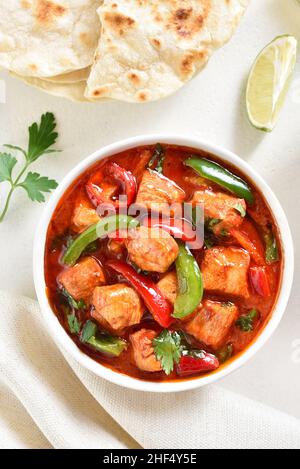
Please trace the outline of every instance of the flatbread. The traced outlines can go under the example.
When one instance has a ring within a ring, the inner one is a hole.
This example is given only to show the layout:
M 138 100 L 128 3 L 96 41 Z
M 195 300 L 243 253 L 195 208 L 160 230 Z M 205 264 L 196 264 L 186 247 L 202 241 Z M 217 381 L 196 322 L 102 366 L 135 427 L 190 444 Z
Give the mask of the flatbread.
M 90 74 L 90 67 L 87 67 L 82 69 L 67 73 L 50 77 L 45 77 L 44 80 L 55 83 L 62 83 L 69 84 L 76 83 L 82 81 L 86 81 L 88 78 Z
M 160 99 L 176 91 L 192 78 L 204 67 L 214 50 L 228 41 L 234 32 L 250 0 L 105 0 L 98 10 L 102 27 L 100 40 L 87 84 L 86 97 L 96 99 L 109 98 L 131 102 L 147 102 Z
M 10 74 L 13 76 L 21 80 L 27 84 L 48 93 L 48 94 L 68 99 L 72 101 L 81 102 L 89 102 L 90 100 L 84 96 L 84 94 L 86 87 L 86 81 L 79 81 L 72 83 L 57 83 L 48 81 L 35 77 L 26 77 L 12 73 Z
M 54 76 L 85 68 L 92 63 L 100 32 L 100 25 L 99 18 L 96 12 L 103 0 L 0 0 L 0 66 L 22 76 L 30 76 L 42 78 Z
M 250 0 L 68 0 L 0 0 L 0 67 L 7 69 L 16 77 L 33 86 L 54 95 L 82 102 L 112 99 L 131 102 L 148 102 L 163 98 L 179 89 L 203 68 L 215 50 L 229 40 L 236 28 Z

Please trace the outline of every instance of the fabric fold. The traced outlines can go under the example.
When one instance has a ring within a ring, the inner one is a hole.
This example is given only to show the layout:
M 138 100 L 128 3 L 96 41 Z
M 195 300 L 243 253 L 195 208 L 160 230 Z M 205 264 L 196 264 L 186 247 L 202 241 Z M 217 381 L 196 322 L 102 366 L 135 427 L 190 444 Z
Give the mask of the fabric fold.
M 23 297 L 18 297 L 2 292 L 0 296 L 0 312 L 5 319 L 2 323 L 0 335 L 0 368 L 2 385 L 10 389 L 11 399 L 16 399 L 27 411 L 34 423 L 32 437 L 26 444 L 31 447 L 75 448 L 132 449 L 142 447 L 149 449 L 188 449 L 241 448 L 269 449 L 279 448 L 300 449 L 300 421 L 276 410 L 223 389 L 220 385 L 177 394 L 160 395 L 126 390 L 103 380 L 81 367 L 72 357 L 60 352 L 49 336 L 41 315 L 37 302 Z M 0 448 L 8 438 L 0 434 Z M 8 400 L 9 392 L 2 395 L 2 403 Z M 15 447 L 22 447 L 20 441 L 16 438 Z M 1 433 L 10 426 L 0 425 Z
M 0 378 L 27 411 L 37 426 L 54 448 L 62 449 L 67 448 L 136 448 L 136 444 L 113 420 L 86 390 L 74 374 L 53 342 L 48 335 L 43 323 L 37 303 L 26 298 L 17 298 L 5 293 L 0 293 L 0 311 L 6 321 L 2 321 L 0 347 Z

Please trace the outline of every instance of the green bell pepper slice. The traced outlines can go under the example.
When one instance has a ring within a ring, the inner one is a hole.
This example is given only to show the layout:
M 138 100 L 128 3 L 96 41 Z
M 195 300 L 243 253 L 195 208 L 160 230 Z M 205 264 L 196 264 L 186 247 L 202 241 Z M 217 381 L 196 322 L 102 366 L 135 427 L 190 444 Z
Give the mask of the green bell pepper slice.
M 88 320 L 84 326 L 80 336 L 80 340 L 82 343 L 90 345 L 94 349 L 99 352 L 111 355 L 115 357 L 120 356 L 122 352 L 126 349 L 128 345 L 126 341 L 118 337 L 113 336 L 109 334 L 99 332 L 96 324 L 92 321 Z
M 177 276 L 179 285 L 179 293 L 177 296 L 174 307 L 173 317 L 177 319 L 182 319 L 194 312 L 199 305 L 203 297 L 203 281 L 201 272 L 197 262 L 187 246 L 183 243 L 179 243 L 179 253 L 175 263 L 176 265 Z
M 139 221 L 132 217 L 125 215 L 114 215 L 102 219 L 98 222 L 88 228 L 75 239 L 70 245 L 67 249 L 62 258 L 62 263 L 68 266 L 73 266 L 77 261 L 81 255 L 88 245 L 100 238 L 102 238 L 115 231 L 119 229 L 126 229 L 130 227 L 135 227 L 139 225 Z
M 254 202 L 254 197 L 251 189 L 246 182 L 239 177 L 235 175 L 220 165 L 210 160 L 196 157 L 191 157 L 185 161 L 185 165 L 193 169 L 204 178 L 209 180 L 223 187 L 229 191 L 235 194 L 239 197 L 245 199 L 252 206 Z

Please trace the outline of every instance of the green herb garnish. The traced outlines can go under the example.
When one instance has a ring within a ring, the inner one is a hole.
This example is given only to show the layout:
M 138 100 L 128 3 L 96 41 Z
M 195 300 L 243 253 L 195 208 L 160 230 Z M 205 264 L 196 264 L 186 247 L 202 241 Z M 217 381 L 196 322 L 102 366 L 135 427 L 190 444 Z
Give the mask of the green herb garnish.
M 163 147 L 160 143 L 157 143 L 155 147 L 154 153 L 148 165 L 149 168 L 154 170 L 160 174 L 163 174 L 163 165 L 165 157 L 165 151 Z
M 168 330 L 163 330 L 160 335 L 153 340 L 153 344 L 154 350 L 156 357 L 161 363 L 164 372 L 168 375 L 174 370 L 174 363 L 178 364 L 181 354 L 182 350 L 181 345 L 181 335 L 177 332 L 172 332 Z
M 97 331 L 97 327 L 95 323 L 93 321 L 89 320 L 85 323 L 85 324 L 80 337 L 81 342 L 86 343 L 90 340 L 90 338 L 96 335 Z
M 79 333 L 81 329 L 81 324 L 79 320 L 77 318 L 74 312 L 73 314 L 68 314 L 67 317 L 68 325 L 71 333 L 74 334 L 79 334 Z
M 271 233 L 265 234 L 264 238 L 266 247 L 265 255 L 266 259 L 267 264 L 271 264 L 278 261 L 279 259 L 279 255 L 277 243 L 276 239 L 272 231 L 269 232 Z
M 26 191 L 28 196 L 32 201 L 41 202 L 45 201 L 45 194 L 50 192 L 58 186 L 57 182 L 42 176 L 37 173 L 28 172 L 25 177 L 25 174 L 30 165 L 43 155 L 57 151 L 51 148 L 56 142 L 58 135 L 55 131 L 56 125 L 55 118 L 52 113 L 47 113 L 42 115 L 40 124 L 34 123 L 29 128 L 29 141 L 27 150 L 17 146 L 11 145 L 4 145 L 7 149 L 22 153 L 25 160 L 22 168 L 16 177 L 13 176 L 14 169 L 18 162 L 17 158 L 10 153 L 6 152 L 0 152 L 0 182 L 9 182 L 10 188 L 0 216 L 0 222 L 2 222 L 8 210 L 13 193 L 18 188 L 22 188 Z
M 81 310 L 86 309 L 86 303 L 82 299 L 78 301 L 75 300 L 64 287 L 63 289 L 62 287 L 61 292 L 63 295 L 67 300 L 71 308 L 77 310 Z
M 205 358 L 205 352 L 202 350 L 193 348 L 187 335 L 182 331 L 170 331 L 165 328 L 152 342 L 155 355 L 161 364 L 164 372 L 168 375 L 174 370 L 174 366 L 179 363 L 180 358 L 184 356 L 188 356 L 199 359 Z
M 209 249 L 213 247 L 216 243 L 216 238 L 215 238 L 213 230 L 215 226 L 219 224 L 222 220 L 218 219 L 211 218 L 207 218 L 205 219 L 204 230 L 204 244 L 207 249 Z
M 236 326 L 240 329 L 245 332 L 249 332 L 253 331 L 254 327 L 254 321 L 258 316 L 258 312 L 256 309 L 252 309 L 247 315 L 244 315 L 240 316 L 236 323 Z
M 69 305 L 62 305 L 61 307 L 67 320 L 68 325 L 69 329 L 72 334 L 79 334 L 81 329 L 81 323 L 76 316 L 75 310 L 74 309 L 72 310 Z

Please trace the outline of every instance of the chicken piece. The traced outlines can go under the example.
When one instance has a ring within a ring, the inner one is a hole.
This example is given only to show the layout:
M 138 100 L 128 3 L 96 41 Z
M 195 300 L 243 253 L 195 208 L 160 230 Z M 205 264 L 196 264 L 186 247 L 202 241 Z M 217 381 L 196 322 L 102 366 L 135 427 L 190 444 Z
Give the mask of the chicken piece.
M 59 284 L 77 301 L 82 300 L 88 302 L 92 294 L 95 287 L 105 284 L 106 281 L 104 271 L 96 260 L 89 256 L 77 264 L 61 273 L 58 279 Z
M 204 213 L 205 219 L 221 220 L 213 228 L 213 230 L 216 235 L 220 235 L 224 231 L 230 230 L 232 228 L 238 228 L 242 223 L 244 221 L 240 211 L 246 211 L 246 203 L 244 199 L 240 199 L 221 192 L 217 193 L 207 190 L 203 191 L 195 191 L 192 201 L 193 205 L 203 204 L 204 208 Z
M 250 256 L 248 252 L 242 249 L 231 247 L 216 247 L 206 250 L 205 252 L 201 267 L 203 277 L 204 287 L 205 291 L 212 291 L 220 294 L 237 296 L 247 298 L 249 297 L 248 278 L 248 271 L 250 263 Z
M 176 299 L 178 291 L 178 287 L 177 278 L 176 272 L 170 272 L 165 275 L 157 284 L 161 292 L 166 299 L 173 305 L 175 304 Z
M 238 308 L 233 303 L 224 303 L 213 301 L 205 300 L 195 317 L 185 325 L 185 330 L 199 341 L 216 350 L 222 346 L 228 335 L 230 329 L 237 319 L 239 314 Z
M 98 222 L 100 219 L 95 209 L 90 206 L 89 202 L 83 199 L 80 203 L 76 205 L 73 215 L 72 220 L 72 227 L 74 231 L 80 233 L 86 229 L 90 226 Z
M 159 228 L 148 228 L 142 226 L 129 232 L 128 237 L 126 241 L 126 245 L 130 259 L 134 263 L 143 270 L 152 272 L 165 273 L 176 259 L 177 258 L 179 249 L 177 244 L 170 234 Z
M 94 309 L 91 314 L 93 318 L 105 328 L 114 333 L 121 335 L 127 327 L 137 324 L 141 321 L 143 314 L 143 307 L 139 296 L 134 289 L 125 284 L 120 283 L 120 284 L 98 287 L 94 290 L 92 302 Z
M 177 297 L 178 291 L 178 281 L 176 272 L 170 272 L 165 275 L 157 284 L 161 292 L 165 299 L 166 299 L 173 305 L 174 305 Z M 195 311 L 185 318 L 182 318 L 181 321 L 182 322 L 190 321 L 192 317 L 194 317 L 197 313 L 201 304 L 195 309 Z
M 143 177 L 138 192 L 136 200 L 136 204 L 143 206 L 148 210 L 166 214 L 170 213 L 170 205 L 175 204 L 179 204 L 179 207 L 173 207 L 172 213 L 181 214 L 182 210 L 181 204 L 185 201 L 185 192 L 176 184 L 174 182 L 155 171 L 148 169 L 144 171 Z
M 130 340 L 133 350 L 133 357 L 136 365 L 140 370 L 148 372 L 158 372 L 162 370 L 161 363 L 156 359 L 154 351 L 152 344 L 153 339 L 158 335 L 155 331 L 147 329 L 142 329 L 130 335 Z

